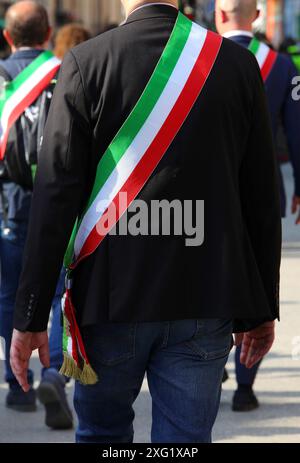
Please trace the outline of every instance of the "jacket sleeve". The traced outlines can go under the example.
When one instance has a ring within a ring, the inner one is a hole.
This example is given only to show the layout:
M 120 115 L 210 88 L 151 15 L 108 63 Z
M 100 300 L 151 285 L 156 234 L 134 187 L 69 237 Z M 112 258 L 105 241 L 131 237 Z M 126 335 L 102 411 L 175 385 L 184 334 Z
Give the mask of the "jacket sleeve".
M 293 88 L 294 90 L 293 82 L 294 78 L 298 75 L 297 71 L 290 59 L 288 57 L 289 63 L 289 68 L 288 87 L 282 113 L 282 118 L 284 127 L 289 149 L 290 159 L 293 168 L 295 184 L 295 195 L 300 196 L 300 101 L 293 98 Z
M 240 181 L 241 203 L 245 226 L 266 296 L 266 301 L 269 306 L 272 321 L 279 317 L 279 288 L 281 253 L 281 221 L 278 170 L 274 147 L 270 120 L 265 91 L 258 66 L 256 65 L 257 70 L 253 80 L 253 89 L 254 93 L 253 100 L 252 123 L 246 151 L 240 170 Z
M 46 330 L 50 313 L 52 301 L 63 262 L 64 255 L 76 218 L 83 203 L 86 189 L 87 178 L 90 162 L 91 129 L 81 76 L 74 55 L 70 52 L 63 62 L 57 86 L 55 90 L 45 130 L 33 195 L 26 247 L 25 246 L 23 268 L 16 300 L 15 310 L 14 327 L 21 331 L 37 332 Z

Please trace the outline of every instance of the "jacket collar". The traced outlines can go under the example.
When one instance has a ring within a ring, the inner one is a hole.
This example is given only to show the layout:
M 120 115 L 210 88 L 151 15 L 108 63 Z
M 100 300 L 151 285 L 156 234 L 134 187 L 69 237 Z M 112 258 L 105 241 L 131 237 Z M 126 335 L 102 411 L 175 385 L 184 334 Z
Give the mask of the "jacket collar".
M 36 49 L 30 48 L 32 49 L 18 50 L 9 57 L 9 59 L 17 60 L 24 59 L 33 59 L 39 56 L 44 50 L 40 49 Z
M 146 19 L 159 18 L 176 18 L 178 14 L 178 10 L 171 6 L 160 4 L 151 4 L 141 8 L 140 8 L 131 13 L 123 24 L 128 24 L 137 21 Z

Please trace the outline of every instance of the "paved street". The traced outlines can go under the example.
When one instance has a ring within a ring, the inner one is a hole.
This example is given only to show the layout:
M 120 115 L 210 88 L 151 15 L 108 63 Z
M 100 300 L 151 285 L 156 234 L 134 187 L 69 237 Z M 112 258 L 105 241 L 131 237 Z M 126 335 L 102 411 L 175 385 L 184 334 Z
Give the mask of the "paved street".
M 229 364 L 230 380 L 224 385 L 220 414 L 215 428 L 214 437 L 215 442 L 295 442 L 300 443 L 300 292 L 299 288 L 300 276 L 300 228 L 293 225 L 293 218 L 288 218 L 284 224 L 284 244 L 282 270 L 282 288 L 281 292 L 282 308 L 282 320 L 277 329 L 277 340 L 272 352 L 264 362 L 257 380 L 256 389 L 261 405 L 259 410 L 245 414 L 234 414 L 230 409 L 232 396 L 235 386 L 232 357 Z M 7 390 L 3 380 L 3 362 L 0 362 L 0 442 L 44 442 L 73 442 L 74 438 L 73 432 L 54 432 L 48 431 L 44 424 L 44 416 L 43 409 L 40 405 L 37 413 L 22 415 L 6 410 L 4 403 Z M 145 383 L 141 394 L 136 403 L 136 442 L 149 442 L 151 407 L 149 394 Z M 284 172 L 291 198 L 292 180 L 290 168 L 286 165 Z M 39 366 L 36 358 L 32 364 L 38 379 L 39 373 Z M 72 396 L 72 386 L 69 390 L 70 400 Z

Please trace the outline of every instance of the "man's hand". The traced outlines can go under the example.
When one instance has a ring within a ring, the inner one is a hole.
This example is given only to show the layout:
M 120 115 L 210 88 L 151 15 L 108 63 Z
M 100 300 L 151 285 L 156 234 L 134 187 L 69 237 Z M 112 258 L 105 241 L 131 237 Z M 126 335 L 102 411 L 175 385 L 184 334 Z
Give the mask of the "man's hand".
M 291 210 L 293 215 L 296 214 L 297 214 L 296 222 L 296 225 L 300 225 L 300 197 L 296 196 L 294 196 L 292 202 L 292 210 Z
M 238 346 L 242 345 L 241 351 L 241 355 L 240 360 L 243 365 L 250 369 L 261 360 L 270 350 L 274 342 L 275 336 L 275 322 L 268 322 L 247 333 L 237 334 L 235 337 L 235 344 Z
M 45 368 L 49 368 L 50 364 L 49 345 L 47 332 L 37 333 L 22 333 L 14 329 L 11 347 L 10 357 L 11 365 L 13 372 L 24 392 L 28 392 L 30 389 L 27 378 L 29 363 L 33 351 L 38 349 L 40 361 Z

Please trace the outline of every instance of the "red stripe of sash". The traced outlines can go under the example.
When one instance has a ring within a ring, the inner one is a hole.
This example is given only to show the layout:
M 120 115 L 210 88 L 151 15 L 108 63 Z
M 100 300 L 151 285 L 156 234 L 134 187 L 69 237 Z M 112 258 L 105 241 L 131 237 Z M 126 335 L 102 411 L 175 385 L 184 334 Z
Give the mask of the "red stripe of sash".
M 3 139 L 0 148 L 0 160 L 3 160 L 5 154 L 9 133 L 10 130 L 13 125 L 27 108 L 32 105 L 32 104 L 39 96 L 48 86 L 60 67 L 60 65 L 58 65 L 46 75 L 24 98 L 13 110 L 9 117 L 7 129 L 3 135 Z
M 272 70 L 278 55 L 275 51 L 271 50 L 270 51 L 264 64 L 262 67 L 261 71 L 262 77 L 264 81 L 265 82 L 269 76 Z

